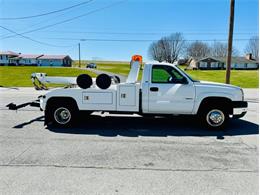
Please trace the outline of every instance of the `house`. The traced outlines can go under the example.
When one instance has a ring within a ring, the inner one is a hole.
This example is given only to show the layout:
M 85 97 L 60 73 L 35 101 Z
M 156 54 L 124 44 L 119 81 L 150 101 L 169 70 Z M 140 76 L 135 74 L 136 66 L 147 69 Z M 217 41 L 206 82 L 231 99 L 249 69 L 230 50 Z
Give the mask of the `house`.
M 72 63 L 72 58 L 71 60 L 70 56 L 66 55 L 44 55 L 38 58 L 38 65 L 41 66 L 64 66 L 71 67 Z
M 190 69 L 195 70 L 195 69 L 208 70 L 212 70 L 225 69 L 226 67 L 226 57 L 211 57 L 197 58 L 193 58 L 193 57 L 189 59 L 188 64 L 189 64 L 186 69 Z M 259 67 L 259 62 L 252 58 L 252 54 L 248 54 L 244 57 L 232 57 L 231 60 L 231 68 L 234 69 L 246 69 L 248 70 L 253 69 L 251 70 L 260 68 Z
M 62 66 L 71 67 L 72 65 L 72 59 L 67 55 L 54 55 L 34 54 L 24 54 L 8 51 L 6 52 L 0 52 L 0 65 L 5 65 L 24 66 Z
M 204 69 L 224 69 L 224 61 L 221 60 L 223 59 L 212 57 L 196 58 L 193 57 L 188 60 L 188 65 L 187 69 L 197 70 L 196 69 L 206 70 Z
M 10 63 L 10 58 L 16 57 L 20 55 L 19 54 L 11 51 L 0 51 L 0 65 L 15 65 Z
M 38 55 L 34 54 L 20 54 L 20 55 L 16 57 L 10 58 L 10 63 L 18 66 L 20 65 L 23 66 L 38 66 L 39 61 L 38 60 L 39 57 L 43 56 L 43 54 L 39 55 L 38 53 Z

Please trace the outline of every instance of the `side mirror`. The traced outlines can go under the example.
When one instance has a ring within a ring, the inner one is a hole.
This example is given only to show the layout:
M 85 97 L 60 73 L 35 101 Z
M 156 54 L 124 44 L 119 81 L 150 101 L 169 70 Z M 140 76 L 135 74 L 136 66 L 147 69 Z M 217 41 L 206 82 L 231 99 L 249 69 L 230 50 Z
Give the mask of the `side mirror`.
M 184 84 L 188 84 L 188 81 L 186 77 L 184 77 L 180 80 L 181 82 L 179 83 Z
M 172 83 L 181 84 L 188 84 L 188 80 L 184 77 L 181 79 L 174 79 L 176 80 Z
M 184 77 L 181 79 L 176 79 L 172 77 L 169 77 L 168 80 L 168 82 L 178 84 L 188 84 L 188 80 Z

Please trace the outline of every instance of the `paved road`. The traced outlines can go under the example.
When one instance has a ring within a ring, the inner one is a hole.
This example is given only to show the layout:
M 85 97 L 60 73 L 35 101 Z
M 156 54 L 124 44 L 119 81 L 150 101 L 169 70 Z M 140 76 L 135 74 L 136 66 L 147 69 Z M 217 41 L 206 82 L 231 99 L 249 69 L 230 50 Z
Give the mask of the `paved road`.
M 18 112 L 6 110 L 4 106 L 11 101 L 20 102 L 30 100 L 43 92 L 32 92 L 31 88 L 14 89 L 1 89 L 0 114 L 1 119 L 0 130 L 0 194 L 132 194 L 239 194 L 258 194 L 258 90 L 246 90 L 246 99 L 250 100 L 248 114 L 241 120 L 232 121 L 230 125 L 226 131 L 213 132 L 201 129 L 194 121 L 188 118 L 154 119 L 144 119 L 137 116 L 129 116 L 101 115 L 97 113 L 76 128 L 70 129 L 46 129 L 43 125 L 43 114 L 35 108 L 25 108 Z

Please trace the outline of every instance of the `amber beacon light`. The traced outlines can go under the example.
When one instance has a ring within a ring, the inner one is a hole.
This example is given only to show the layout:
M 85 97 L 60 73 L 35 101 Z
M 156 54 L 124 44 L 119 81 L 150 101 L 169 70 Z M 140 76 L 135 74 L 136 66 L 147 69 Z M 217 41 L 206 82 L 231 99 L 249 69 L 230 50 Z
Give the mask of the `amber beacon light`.
M 138 62 L 142 63 L 142 56 L 140 55 L 136 55 L 132 56 L 132 61 L 140 61 Z

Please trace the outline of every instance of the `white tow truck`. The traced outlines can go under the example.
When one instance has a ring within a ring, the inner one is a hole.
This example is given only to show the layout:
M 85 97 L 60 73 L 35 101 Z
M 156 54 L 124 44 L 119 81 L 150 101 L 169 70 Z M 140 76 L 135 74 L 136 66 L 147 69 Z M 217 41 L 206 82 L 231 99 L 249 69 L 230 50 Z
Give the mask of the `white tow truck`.
M 133 56 L 130 64 L 131 68 L 128 76 L 125 82 L 121 83 L 119 77 L 112 77 L 105 74 L 98 75 L 97 78 L 92 79 L 89 75 L 83 74 L 76 77 L 49 77 L 42 73 L 33 73 L 32 78 L 33 82 L 37 89 L 46 89 L 44 83 L 63 83 L 68 85 L 63 88 L 54 89 L 39 97 L 38 102 L 31 102 L 24 104 L 18 106 L 12 103 L 8 105 L 9 109 L 15 110 L 26 105 L 39 106 L 41 110 L 45 112 L 45 124 L 63 127 L 71 126 L 77 118 L 77 115 L 84 111 L 90 114 L 95 111 L 101 111 L 115 113 L 136 113 L 140 115 L 197 115 L 199 120 L 208 127 L 215 129 L 224 127 L 230 118 L 239 118 L 244 116 L 247 111 L 247 103 L 244 99 L 244 95 L 243 91 L 240 87 L 224 84 L 194 80 L 176 65 L 167 63 L 148 63 L 144 65 L 141 82 L 138 82 L 139 71 L 142 63 L 142 56 L 137 55 Z

